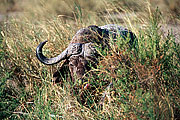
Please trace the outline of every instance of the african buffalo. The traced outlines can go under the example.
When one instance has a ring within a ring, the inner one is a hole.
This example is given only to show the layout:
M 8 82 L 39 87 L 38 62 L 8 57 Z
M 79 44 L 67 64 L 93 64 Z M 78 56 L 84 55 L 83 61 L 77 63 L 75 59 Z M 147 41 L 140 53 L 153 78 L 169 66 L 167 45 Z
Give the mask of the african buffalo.
M 62 81 L 61 79 L 67 75 L 67 71 L 70 71 L 70 75 L 72 82 L 75 82 L 75 80 L 80 80 L 82 83 L 83 81 L 82 77 L 84 76 L 86 72 L 90 70 L 92 68 L 88 65 L 90 64 L 95 67 L 97 65 L 98 61 L 98 57 L 99 55 L 95 48 L 95 44 L 103 48 L 109 48 L 110 50 L 109 40 L 110 38 L 114 40 L 118 37 L 122 37 L 125 40 L 129 33 L 130 37 L 129 45 L 132 46 L 134 41 L 136 37 L 132 32 L 125 28 L 124 27 L 112 24 L 108 24 L 110 25 L 98 26 L 92 25 L 86 28 L 83 28 L 78 31 L 72 39 L 68 47 L 60 54 L 56 57 L 52 58 L 48 58 L 43 55 L 42 50 L 43 47 L 47 41 L 45 41 L 39 44 L 36 50 L 36 55 L 39 61 L 43 63 L 43 64 L 50 65 L 58 63 L 62 61 L 63 60 L 65 60 L 64 64 L 61 67 L 57 72 L 55 72 L 53 76 L 56 83 L 57 82 Z

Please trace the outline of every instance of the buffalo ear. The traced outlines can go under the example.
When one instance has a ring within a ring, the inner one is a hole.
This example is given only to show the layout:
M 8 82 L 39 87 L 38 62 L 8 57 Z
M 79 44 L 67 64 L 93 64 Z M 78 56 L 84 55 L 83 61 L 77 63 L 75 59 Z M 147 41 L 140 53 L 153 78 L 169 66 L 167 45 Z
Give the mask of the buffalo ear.
M 67 79 L 69 75 L 69 71 L 68 60 L 65 60 L 61 67 L 53 74 L 53 82 L 56 83 L 63 84 L 63 81 Z

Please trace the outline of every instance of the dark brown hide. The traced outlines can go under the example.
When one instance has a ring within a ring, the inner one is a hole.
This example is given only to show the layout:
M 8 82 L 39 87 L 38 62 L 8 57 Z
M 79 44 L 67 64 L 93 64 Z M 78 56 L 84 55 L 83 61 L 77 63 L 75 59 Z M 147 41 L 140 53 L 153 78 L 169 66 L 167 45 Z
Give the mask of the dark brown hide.
M 63 65 L 61 66 L 59 70 L 56 71 L 53 75 L 53 81 L 55 81 L 55 83 L 62 83 L 62 81 L 69 77 L 69 73 L 70 75 L 70 79 L 72 80 L 71 82 L 75 83 L 75 80 L 81 80 L 82 83 L 83 81 L 83 75 L 88 71 L 91 69 L 90 65 L 95 67 L 95 63 L 92 63 L 95 61 L 91 62 L 93 61 L 88 61 L 82 56 L 71 56 L 69 60 L 65 61 Z M 68 80 L 69 82 L 69 79 Z
M 80 29 L 75 35 L 72 39 L 71 43 L 83 43 L 84 44 L 85 43 L 94 42 L 94 40 L 98 38 L 98 36 L 96 32 L 87 28 L 82 28 L 84 29 Z
M 75 82 L 76 79 L 78 79 L 82 78 L 85 72 L 90 70 L 89 66 L 88 68 L 88 63 L 83 56 L 72 56 L 71 58 L 70 56 L 69 63 L 69 69 L 72 77 L 72 81 Z M 83 82 L 82 80 L 81 82 Z

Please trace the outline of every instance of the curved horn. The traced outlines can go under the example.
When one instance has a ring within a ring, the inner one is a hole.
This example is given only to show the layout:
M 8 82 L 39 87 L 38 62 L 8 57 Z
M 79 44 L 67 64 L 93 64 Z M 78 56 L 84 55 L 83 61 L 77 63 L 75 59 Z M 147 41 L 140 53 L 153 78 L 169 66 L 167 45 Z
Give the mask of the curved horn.
M 78 43 L 70 44 L 61 54 L 56 57 L 52 58 L 48 58 L 43 55 L 42 50 L 43 47 L 47 41 L 47 40 L 45 41 L 40 43 L 36 49 L 36 55 L 39 61 L 43 63 L 43 64 L 50 65 L 55 64 L 63 60 L 68 58 L 72 55 L 79 54 L 82 50 L 82 44 Z

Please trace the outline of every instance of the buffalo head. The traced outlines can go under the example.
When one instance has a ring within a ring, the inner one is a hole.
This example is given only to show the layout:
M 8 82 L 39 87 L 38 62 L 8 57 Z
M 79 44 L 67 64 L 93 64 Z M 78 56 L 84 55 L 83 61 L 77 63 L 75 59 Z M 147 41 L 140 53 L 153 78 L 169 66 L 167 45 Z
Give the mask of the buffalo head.
M 90 70 L 90 67 L 88 65 L 89 62 L 96 62 L 92 60 L 95 60 L 97 52 L 95 48 L 91 42 L 89 43 L 81 44 L 83 43 L 73 43 L 69 44 L 69 45 L 61 54 L 56 57 L 52 58 L 48 58 L 43 55 L 42 53 L 42 49 L 45 44 L 48 41 L 43 41 L 45 42 L 40 43 L 36 50 L 36 53 L 37 57 L 40 61 L 41 62 L 47 65 L 50 65 L 55 64 L 63 60 L 65 60 L 65 63 L 68 64 L 69 70 L 71 74 L 72 80 L 78 79 L 82 77 L 86 71 Z

